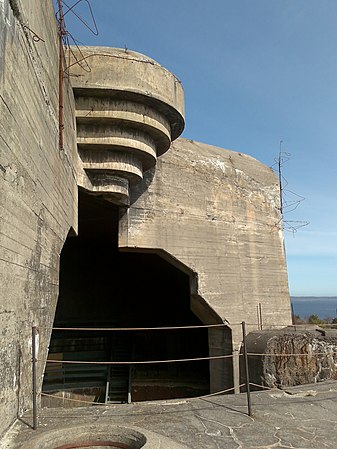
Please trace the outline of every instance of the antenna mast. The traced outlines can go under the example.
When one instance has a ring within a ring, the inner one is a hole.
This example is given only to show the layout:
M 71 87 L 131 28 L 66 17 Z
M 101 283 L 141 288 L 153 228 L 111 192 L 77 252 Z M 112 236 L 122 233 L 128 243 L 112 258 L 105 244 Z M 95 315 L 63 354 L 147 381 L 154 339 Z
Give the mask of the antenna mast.
M 294 234 L 300 228 L 309 224 L 309 222 L 305 221 L 299 221 L 287 220 L 284 218 L 285 214 L 294 211 L 305 198 L 290 190 L 285 188 L 289 185 L 287 181 L 282 174 L 282 168 L 283 164 L 289 161 L 291 155 L 287 152 L 283 152 L 282 149 L 283 140 L 280 140 L 279 149 L 279 153 L 278 158 L 273 159 L 275 162 L 271 168 L 278 171 L 277 172 L 279 183 L 280 211 L 281 213 L 280 225 L 281 227 L 283 223 L 283 229 L 289 231 L 290 231 Z
M 280 209 L 282 217 L 283 219 L 283 196 L 282 177 L 281 170 L 282 162 L 281 164 L 282 157 L 282 153 L 281 148 L 282 150 L 282 145 L 283 141 L 281 139 L 280 141 L 279 148 L 278 167 L 279 188 L 280 190 Z

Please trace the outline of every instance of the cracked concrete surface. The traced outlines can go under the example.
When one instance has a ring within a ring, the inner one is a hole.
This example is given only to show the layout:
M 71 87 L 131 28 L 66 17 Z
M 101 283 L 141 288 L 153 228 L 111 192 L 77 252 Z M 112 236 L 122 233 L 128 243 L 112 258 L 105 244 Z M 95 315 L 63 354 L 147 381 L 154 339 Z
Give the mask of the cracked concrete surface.
M 291 388 L 285 391 L 275 390 L 252 393 L 253 417 L 247 417 L 246 394 L 215 396 L 209 398 L 141 403 L 67 409 L 43 409 L 40 414 L 38 430 L 34 432 L 27 424 L 31 422 L 31 414 L 27 413 L 8 433 L 0 445 L 4 449 L 17 449 L 25 447 L 29 439 L 53 430 L 68 426 L 103 425 L 120 426 L 134 428 L 158 437 L 156 445 L 148 447 L 165 448 L 184 447 L 210 449 L 270 449 L 274 448 L 301 449 L 335 449 L 337 445 L 337 381 L 329 381 L 322 383 Z

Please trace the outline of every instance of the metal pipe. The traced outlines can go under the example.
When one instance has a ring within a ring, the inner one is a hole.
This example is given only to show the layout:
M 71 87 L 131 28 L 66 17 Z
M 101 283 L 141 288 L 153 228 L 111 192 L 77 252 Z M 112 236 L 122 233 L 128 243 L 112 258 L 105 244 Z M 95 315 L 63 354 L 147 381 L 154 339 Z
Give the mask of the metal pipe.
M 263 330 L 263 326 L 262 313 L 262 306 L 260 302 L 258 305 L 259 312 L 260 328 L 262 330 Z
M 37 428 L 37 379 L 36 372 L 37 374 L 36 365 L 37 360 L 36 357 L 36 338 L 37 330 L 36 326 L 33 326 L 32 329 L 32 395 L 33 393 L 32 402 L 33 424 L 33 429 L 36 430 Z
M 247 398 L 248 416 L 252 416 L 251 400 L 250 391 L 249 372 L 248 363 L 248 359 L 246 341 L 246 324 L 244 320 L 242 323 L 243 349 L 244 360 L 245 370 L 245 380 L 246 388 Z
M 259 307 L 257 304 L 257 326 L 258 330 L 261 330 L 260 318 Z
M 282 145 L 283 141 L 281 139 L 280 142 L 279 152 L 278 165 L 278 171 L 279 183 L 280 201 L 280 207 L 281 217 L 283 220 L 283 195 L 282 176 L 281 170 L 282 166 L 282 153 L 281 148 L 282 150 Z
M 58 0 L 59 16 L 59 150 L 64 150 L 63 139 L 63 130 L 64 126 L 63 121 L 63 46 L 64 24 L 64 17 L 62 5 L 62 0 Z

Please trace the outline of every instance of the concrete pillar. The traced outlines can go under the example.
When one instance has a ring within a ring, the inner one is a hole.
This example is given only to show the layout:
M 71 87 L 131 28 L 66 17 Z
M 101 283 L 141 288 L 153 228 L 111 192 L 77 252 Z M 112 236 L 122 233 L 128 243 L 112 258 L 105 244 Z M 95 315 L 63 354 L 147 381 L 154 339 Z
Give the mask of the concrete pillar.
M 211 360 L 209 365 L 210 371 L 210 392 L 213 393 L 231 388 L 233 386 L 232 367 L 232 358 L 228 357 L 229 358 Z M 209 346 L 209 356 L 228 355 L 232 355 L 232 347 L 231 332 L 228 327 L 222 327 L 220 328 L 210 328 L 208 332 Z
M 233 351 L 233 373 L 234 393 L 239 395 L 240 391 L 240 363 L 239 350 L 235 348 Z

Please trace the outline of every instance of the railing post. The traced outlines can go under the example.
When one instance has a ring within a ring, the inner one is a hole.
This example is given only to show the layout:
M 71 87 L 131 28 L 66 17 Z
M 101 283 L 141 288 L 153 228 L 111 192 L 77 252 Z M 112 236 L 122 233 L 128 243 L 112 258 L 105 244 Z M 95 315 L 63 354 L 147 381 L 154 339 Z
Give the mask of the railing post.
M 36 355 L 37 351 L 36 350 L 36 340 L 37 330 L 36 326 L 33 326 L 32 329 L 32 395 L 33 393 L 32 402 L 33 424 L 33 429 L 36 430 L 37 428 L 37 378 L 36 361 L 37 363 Z
M 244 359 L 245 372 L 246 386 L 247 399 L 248 415 L 251 416 L 252 414 L 251 404 L 250 387 L 249 374 L 248 359 L 246 341 L 246 324 L 244 320 L 242 323 L 243 349 L 243 353 Z

